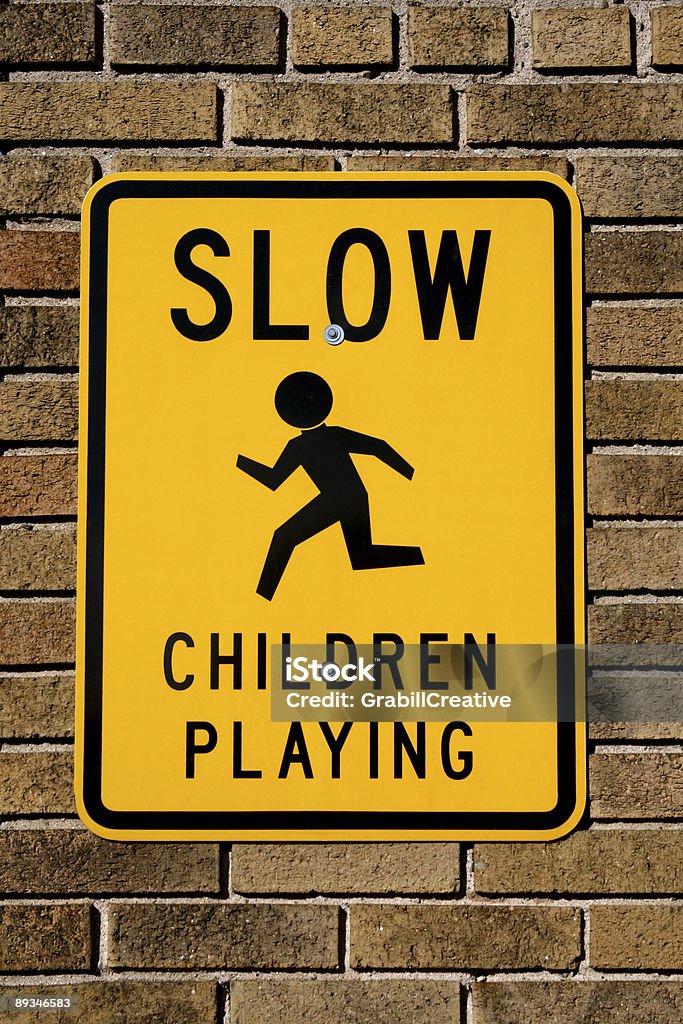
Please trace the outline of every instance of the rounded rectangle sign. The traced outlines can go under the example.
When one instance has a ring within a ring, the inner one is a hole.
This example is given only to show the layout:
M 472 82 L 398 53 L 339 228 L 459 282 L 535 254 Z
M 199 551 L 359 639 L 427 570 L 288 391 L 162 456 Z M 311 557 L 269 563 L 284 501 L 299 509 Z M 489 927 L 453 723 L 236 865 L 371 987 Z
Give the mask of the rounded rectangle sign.
M 576 646 L 584 643 L 581 214 L 576 196 L 563 180 L 548 174 L 283 174 L 150 174 L 107 177 L 90 192 L 84 208 L 78 608 L 77 803 L 82 820 L 101 836 L 126 839 L 540 839 L 564 835 L 580 820 L 586 795 L 582 665 Z M 545 645 L 565 652 L 546 666 L 543 710 L 527 715 L 507 683 L 503 645 Z M 354 713 L 354 700 L 380 712 Z

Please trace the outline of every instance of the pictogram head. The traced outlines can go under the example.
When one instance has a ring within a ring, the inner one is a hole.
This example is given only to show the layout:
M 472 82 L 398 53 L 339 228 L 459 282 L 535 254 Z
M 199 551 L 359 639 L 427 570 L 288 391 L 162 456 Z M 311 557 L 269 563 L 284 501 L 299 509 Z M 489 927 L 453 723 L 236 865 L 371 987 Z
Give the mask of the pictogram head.
M 332 390 L 323 378 L 312 372 L 300 371 L 289 375 L 278 385 L 275 396 L 275 407 L 281 418 L 290 425 L 303 429 L 314 427 L 323 422 L 329 414 L 333 404 Z

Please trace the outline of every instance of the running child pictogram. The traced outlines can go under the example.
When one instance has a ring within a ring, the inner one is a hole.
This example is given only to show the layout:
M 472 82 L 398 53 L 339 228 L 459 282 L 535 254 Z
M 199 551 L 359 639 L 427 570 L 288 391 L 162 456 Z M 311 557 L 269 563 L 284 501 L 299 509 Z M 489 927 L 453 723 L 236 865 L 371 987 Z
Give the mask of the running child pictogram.
M 276 389 L 275 408 L 285 422 L 300 429 L 301 433 L 288 442 L 273 468 L 243 455 L 238 456 L 237 467 L 274 492 L 298 468 L 304 469 L 321 493 L 274 531 L 257 588 L 257 594 L 271 601 L 296 547 L 336 523 L 340 524 L 352 567 L 356 570 L 422 565 L 424 560 L 420 546 L 373 544 L 368 493 L 351 457 L 352 453 L 374 456 L 409 480 L 413 478 L 414 468 L 385 441 L 344 427 L 328 426 L 325 422 L 333 406 L 332 390 L 324 379 L 313 372 L 295 372 L 283 379 Z

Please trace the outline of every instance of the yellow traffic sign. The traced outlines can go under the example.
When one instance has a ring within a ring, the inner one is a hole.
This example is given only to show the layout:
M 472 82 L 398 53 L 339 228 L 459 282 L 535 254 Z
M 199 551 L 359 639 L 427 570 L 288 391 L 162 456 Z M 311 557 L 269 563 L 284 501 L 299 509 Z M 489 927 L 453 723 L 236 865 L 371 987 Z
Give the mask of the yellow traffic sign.
M 568 833 L 581 817 L 586 792 L 581 660 L 574 645 L 584 644 L 581 289 L 581 224 L 578 200 L 566 183 L 551 174 L 117 174 L 92 189 L 84 207 L 78 609 L 77 803 L 82 820 L 100 836 L 127 839 L 550 839 Z M 523 647 L 543 652 L 543 671 L 516 670 Z

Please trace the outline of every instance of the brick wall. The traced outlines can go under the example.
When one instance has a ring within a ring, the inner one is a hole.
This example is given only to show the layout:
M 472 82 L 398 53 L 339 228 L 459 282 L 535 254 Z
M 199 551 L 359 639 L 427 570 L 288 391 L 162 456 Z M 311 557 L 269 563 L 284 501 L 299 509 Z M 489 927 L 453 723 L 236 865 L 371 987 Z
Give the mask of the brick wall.
M 683 725 L 623 725 L 592 730 L 590 815 L 573 837 L 552 845 L 347 844 L 254 846 L 111 844 L 87 834 L 75 818 L 71 787 L 73 700 L 79 204 L 90 182 L 109 171 L 136 169 L 550 169 L 577 186 L 586 211 L 589 629 L 593 642 L 683 642 L 683 176 L 683 6 L 643 2 L 597 5 L 519 0 L 464 3 L 351 2 L 301 6 L 286 0 L 277 4 L 16 2 L 0 4 L 0 340 L 0 934 L 0 992 L 78 994 L 79 1008 L 66 1021 L 265 1024 L 366 1022 L 412 1024 L 663 1023 L 683 1019 L 683 841 Z M 39 1017 L 16 1013 L 17 1024 Z

